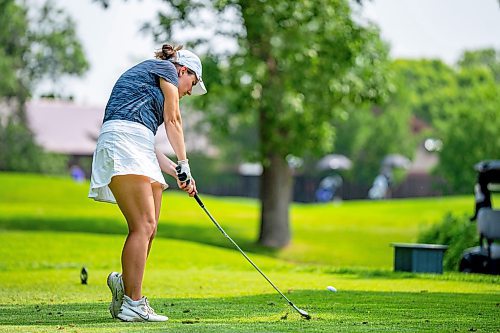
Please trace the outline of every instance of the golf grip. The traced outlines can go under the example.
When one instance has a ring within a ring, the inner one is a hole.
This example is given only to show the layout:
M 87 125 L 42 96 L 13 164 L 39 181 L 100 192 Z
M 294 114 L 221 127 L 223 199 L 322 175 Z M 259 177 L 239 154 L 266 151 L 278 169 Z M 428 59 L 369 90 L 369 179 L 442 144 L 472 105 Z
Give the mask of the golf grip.
M 195 194 L 194 197 L 197 202 L 200 206 L 201 208 L 205 209 L 203 202 L 201 200 L 197 194 Z
M 178 166 L 177 165 L 176 169 L 179 181 L 185 181 L 186 185 L 186 186 L 190 184 L 190 180 L 192 179 L 188 179 L 186 180 L 187 177 L 185 173 L 180 174 L 180 167 Z M 197 194 L 195 194 L 194 198 L 195 198 L 199 205 L 204 209 L 205 209 L 204 205 L 200 198 L 199 198 Z

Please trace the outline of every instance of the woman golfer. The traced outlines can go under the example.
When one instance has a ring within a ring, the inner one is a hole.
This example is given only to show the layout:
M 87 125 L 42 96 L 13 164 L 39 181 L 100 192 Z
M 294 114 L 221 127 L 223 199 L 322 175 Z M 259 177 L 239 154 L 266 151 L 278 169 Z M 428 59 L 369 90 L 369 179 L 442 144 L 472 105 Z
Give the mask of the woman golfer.
M 186 95 L 201 95 L 207 93 L 202 80 L 202 66 L 199 58 L 192 52 L 166 44 L 155 55 L 155 59 L 147 60 L 126 71 L 115 84 L 105 110 L 104 118 L 93 159 L 89 197 L 99 201 L 117 203 L 128 224 L 128 233 L 121 256 L 122 274 L 115 272 L 109 274 L 107 283 L 112 293 L 112 301 L 109 308 L 113 318 L 118 318 L 124 321 L 167 321 L 167 317 L 155 313 L 142 293 L 142 285 L 146 261 L 157 229 L 163 190 L 168 187 L 161 171 L 166 173 L 177 179 L 178 186 L 193 197 L 197 192 L 195 182 L 191 177 L 188 161 L 186 154 L 179 103 L 179 99 Z M 154 137 L 158 128 L 164 122 L 168 139 L 178 159 L 176 164 L 154 148 Z M 178 180 L 178 174 L 186 177 L 184 183 Z

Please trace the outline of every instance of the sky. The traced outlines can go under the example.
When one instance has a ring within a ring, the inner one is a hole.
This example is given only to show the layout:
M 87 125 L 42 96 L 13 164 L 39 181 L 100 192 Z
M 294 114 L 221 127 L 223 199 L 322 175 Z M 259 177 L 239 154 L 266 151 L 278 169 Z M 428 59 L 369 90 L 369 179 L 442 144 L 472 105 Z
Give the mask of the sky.
M 380 27 L 382 38 L 389 43 L 392 58 L 439 58 L 449 64 L 454 64 L 464 50 L 492 47 L 500 50 L 500 4 L 498 0 L 374 0 L 366 1 L 360 14 L 364 19 L 372 21 Z M 76 22 L 77 33 L 83 44 L 91 69 L 81 78 L 65 79 L 56 86 L 62 95 L 73 95 L 77 104 L 104 107 L 115 82 L 124 71 L 139 62 L 152 57 L 154 51 L 161 46 L 156 44 L 151 36 L 140 31 L 142 24 L 153 21 L 157 11 L 165 7 L 161 0 L 112 0 L 110 9 L 106 10 L 90 0 L 55 0 L 56 4 L 67 11 Z M 52 85 L 42 85 L 36 94 L 51 89 Z M 41 3 L 43 0 L 32 0 L 32 3 Z

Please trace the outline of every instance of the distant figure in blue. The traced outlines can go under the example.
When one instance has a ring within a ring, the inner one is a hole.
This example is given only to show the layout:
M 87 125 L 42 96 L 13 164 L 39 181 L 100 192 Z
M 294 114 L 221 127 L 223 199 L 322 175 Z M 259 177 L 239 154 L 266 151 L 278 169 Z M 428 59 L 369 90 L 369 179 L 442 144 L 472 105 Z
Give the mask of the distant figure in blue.
M 319 202 L 325 202 L 332 201 L 335 197 L 338 191 L 341 187 L 343 182 L 341 175 L 334 175 L 332 176 L 328 176 L 322 179 L 315 193 L 316 199 Z
M 85 174 L 81 167 L 78 166 L 78 165 L 74 165 L 70 167 L 70 174 L 73 180 L 80 183 L 84 181 L 85 179 Z

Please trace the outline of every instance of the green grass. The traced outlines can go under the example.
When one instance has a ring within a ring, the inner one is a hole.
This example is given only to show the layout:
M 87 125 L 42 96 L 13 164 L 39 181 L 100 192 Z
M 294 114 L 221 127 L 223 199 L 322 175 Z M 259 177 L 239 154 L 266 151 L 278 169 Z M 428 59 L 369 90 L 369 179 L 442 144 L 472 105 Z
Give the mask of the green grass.
M 360 201 L 350 201 L 339 204 L 304 205 L 294 204 L 291 209 L 292 245 L 274 255 L 279 258 L 298 263 L 313 263 L 344 267 L 391 268 L 393 251 L 390 242 L 412 242 L 416 240 L 418 231 L 428 225 L 439 221 L 445 213 L 470 214 L 474 200 L 472 196 L 458 197 L 384 201 L 380 202 Z M 0 175 L 0 228 L 20 230 L 46 230 L 125 234 L 126 226 L 120 213 L 115 205 L 99 203 L 86 199 L 88 184 L 76 184 L 64 179 L 25 175 Z M 164 197 L 158 236 L 173 239 L 188 240 L 219 247 L 232 247 L 225 238 L 221 236 L 193 199 L 175 191 L 167 191 Z M 259 204 L 254 200 L 202 196 L 207 208 L 235 241 L 249 251 L 264 251 L 253 243 L 258 236 Z
M 158 324 L 125 324 L 111 319 L 107 310 L 109 292 L 105 284 L 107 273 L 120 267 L 120 253 L 126 231 L 125 224 L 116 206 L 86 200 L 87 184 L 76 184 L 67 179 L 0 173 L 0 303 L 0 332 L 140 332 L 144 331 L 193 332 L 437 332 L 499 331 L 497 317 L 500 310 L 500 278 L 493 276 L 453 273 L 437 274 L 392 273 L 392 242 L 414 241 L 420 228 L 439 221 L 446 212 L 469 213 L 473 203 L 472 196 L 445 198 L 375 202 L 347 202 L 340 205 L 292 205 L 293 242 L 284 251 L 269 251 L 254 244 L 258 229 L 258 204 L 255 200 L 203 197 L 205 204 L 227 231 L 282 291 L 298 306 L 313 315 L 311 322 L 301 319 L 225 239 L 206 217 L 194 200 L 173 191 L 166 191 L 158 236 L 149 259 L 144 284 L 144 291 L 157 311 L 169 315 L 170 321 Z M 79 284 L 79 271 L 84 264 L 89 269 L 89 285 Z M 329 284 L 337 287 L 337 294 L 326 290 Z

